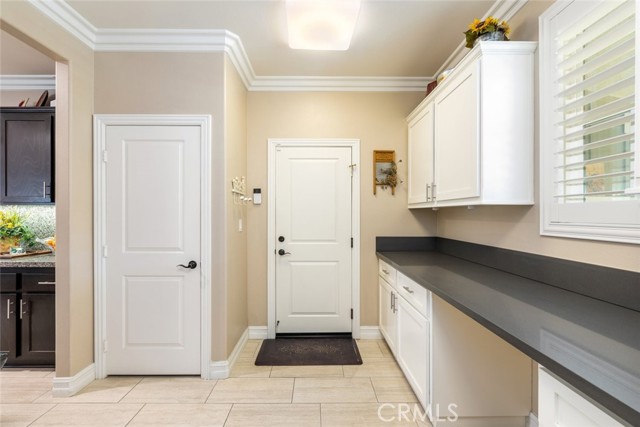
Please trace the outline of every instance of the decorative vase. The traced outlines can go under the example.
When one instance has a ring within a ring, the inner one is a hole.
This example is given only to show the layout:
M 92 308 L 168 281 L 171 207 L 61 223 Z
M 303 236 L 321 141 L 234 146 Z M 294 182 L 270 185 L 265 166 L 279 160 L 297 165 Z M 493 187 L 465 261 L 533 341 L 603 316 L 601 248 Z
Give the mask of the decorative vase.
M 480 41 L 504 41 L 508 40 L 505 35 L 505 32 L 502 30 L 497 30 L 497 31 L 486 33 L 479 35 L 477 39 L 474 42 L 474 46 Z
M 0 253 L 9 253 L 11 248 L 19 246 L 19 244 L 21 239 L 20 237 L 10 236 L 0 237 Z

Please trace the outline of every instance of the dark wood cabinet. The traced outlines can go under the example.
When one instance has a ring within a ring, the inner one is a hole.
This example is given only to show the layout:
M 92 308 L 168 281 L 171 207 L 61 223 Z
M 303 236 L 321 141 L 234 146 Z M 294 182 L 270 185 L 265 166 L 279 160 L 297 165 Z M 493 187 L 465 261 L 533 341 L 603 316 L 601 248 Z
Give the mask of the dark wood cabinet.
M 0 178 L 0 204 L 30 204 L 51 203 L 55 202 L 54 164 L 55 108 L 0 108 L 0 165 L 1 169 Z
M 0 301 L 1 305 L 0 316 L 1 333 L 0 342 L 0 350 L 10 352 L 6 366 L 45 366 L 49 367 L 55 365 L 55 268 L 3 268 L 0 277 L 3 284 L 0 288 Z

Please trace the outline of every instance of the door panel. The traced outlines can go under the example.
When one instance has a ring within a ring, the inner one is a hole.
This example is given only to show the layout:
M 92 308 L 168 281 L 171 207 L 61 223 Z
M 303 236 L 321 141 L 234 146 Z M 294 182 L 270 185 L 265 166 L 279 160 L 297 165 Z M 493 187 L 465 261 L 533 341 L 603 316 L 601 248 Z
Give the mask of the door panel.
M 193 260 L 200 263 L 200 128 L 195 126 L 108 126 L 106 144 L 108 156 L 106 180 L 107 190 L 106 236 L 108 252 L 106 285 L 107 341 L 107 374 L 200 374 L 200 268 L 188 269 L 177 266 Z
M 277 242 L 276 249 L 284 251 L 282 255 L 276 255 L 276 301 L 277 333 L 332 332 L 351 332 L 351 184 L 351 147 L 277 147 L 276 152 L 276 235 L 284 240 Z

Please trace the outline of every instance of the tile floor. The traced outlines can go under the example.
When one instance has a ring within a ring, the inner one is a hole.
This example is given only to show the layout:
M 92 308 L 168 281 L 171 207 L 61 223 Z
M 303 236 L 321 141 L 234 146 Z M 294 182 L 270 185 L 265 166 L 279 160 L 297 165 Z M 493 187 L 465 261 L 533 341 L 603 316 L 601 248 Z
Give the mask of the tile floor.
M 95 381 L 72 398 L 53 398 L 51 391 L 53 372 L 40 370 L 3 370 L 0 374 L 0 427 L 35 426 L 87 426 L 97 427 L 150 426 L 265 427 L 270 426 L 321 427 L 430 426 L 417 417 L 405 415 L 416 406 L 416 398 L 384 342 L 371 340 L 357 341 L 364 363 L 358 366 L 307 366 L 285 367 L 255 366 L 254 361 L 261 344 L 261 340 L 249 340 L 243 349 L 228 379 L 215 381 L 205 381 L 195 377 L 114 377 Z

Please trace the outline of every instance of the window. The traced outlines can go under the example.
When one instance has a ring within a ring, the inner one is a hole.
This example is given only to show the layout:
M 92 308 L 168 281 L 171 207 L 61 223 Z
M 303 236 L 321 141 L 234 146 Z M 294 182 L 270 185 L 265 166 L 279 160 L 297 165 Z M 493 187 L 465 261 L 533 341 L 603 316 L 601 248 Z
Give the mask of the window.
M 640 22 L 636 16 L 634 0 L 569 1 L 559 0 L 540 17 L 540 136 L 541 158 L 541 233 L 547 235 L 627 242 L 640 244 L 640 151 L 635 136 L 635 108 L 640 99 L 636 89 L 639 75 L 637 29 Z

